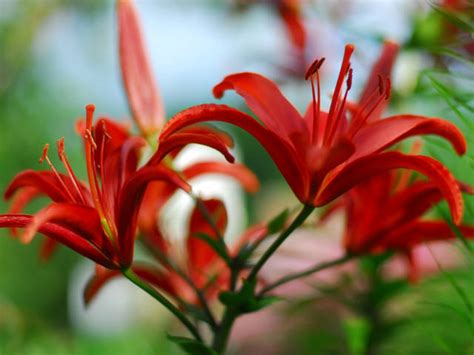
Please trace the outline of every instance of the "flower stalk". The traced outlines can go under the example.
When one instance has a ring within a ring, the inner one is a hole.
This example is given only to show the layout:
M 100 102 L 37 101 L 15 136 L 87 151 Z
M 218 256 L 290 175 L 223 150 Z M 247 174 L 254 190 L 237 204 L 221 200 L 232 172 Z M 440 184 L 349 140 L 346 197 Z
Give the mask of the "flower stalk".
M 122 271 L 122 274 L 134 284 L 150 295 L 160 303 L 179 319 L 180 322 L 186 327 L 196 340 L 201 341 L 203 340 L 198 330 L 186 316 L 162 294 L 142 280 L 135 274 L 131 268 L 130 269 Z

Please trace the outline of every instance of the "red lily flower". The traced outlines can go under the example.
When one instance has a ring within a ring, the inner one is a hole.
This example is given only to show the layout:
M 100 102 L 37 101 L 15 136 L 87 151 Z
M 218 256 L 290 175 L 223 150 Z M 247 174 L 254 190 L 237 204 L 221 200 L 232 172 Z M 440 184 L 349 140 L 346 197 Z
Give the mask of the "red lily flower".
M 59 157 L 67 172 L 67 176 L 58 172 L 48 157 L 48 145 L 46 145 L 40 162 L 46 160 L 52 170 L 36 172 L 28 170 L 18 174 L 6 190 L 5 197 L 17 196 L 13 209 L 17 211 L 37 195 L 47 195 L 53 202 L 33 216 L 22 214 L 9 214 L 0 216 L 0 227 L 17 228 L 25 228 L 25 233 L 19 238 L 25 243 L 30 242 L 37 231 L 108 268 L 118 269 L 128 268 L 132 262 L 138 211 L 147 185 L 153 181 L 162 181 L 190 192 L 190 187 L 175 173 L 160 166 L 146 166 L 137 170 L 138 151 L 143 145 L 143 138 L 129 137 L 127 132 L 120 126 L 107 119 L 101 119 L 94 127 L 93 122 L 94 105 L 87 107 L 87 118 L 84 131 L 85 152 L 89 185 L 85 185 L 78 180 L 69 163 L 65 152 L 63 139 L 58 141 Z
M 227 214 L 224 204 L 219 200 L 215 199 L 203 200 L 203 204 L 215 224 L 210 226 L 208 219 L 202 214 L 202 210 L 196 206 L 192 212 L 185 244 L 186 262 L 181 273 L 177 271 L 176 266 L 178 258 L 168 246 L 160 247 L 161 243 L 167 244 L 166 239 L 162 238 L 159 243 L 154 244 L 157 249 L 155 255 L 165 269 L 159 269 L 149 265 L 137 263 L 132 266 L 133 270 L 145 281 L 170 295 L 180 303 L 185 302 L 191 304 L 200 305 L 194 289 L 201 290 L 206 300 L 213 300 L 219 292 L 226 288 L 229 281 L 229 270 L 223 260 L 208 243 L 199 238 L 199 234 L 204 234 L 215 240 L 223 237 L 227 224 Z M 90 280 L 84 294 L 86 303 L 91 301 L 108 281 L 120 275 L 116 270 L 104 270 L 100 269 Z M 247 230 L 228 251 L 231 257 L 236 255 L 242 246 L 249 242 L 257 241 L 267 235 L 266 227 L 257 225 Z M 184 274 L 187 279 L 182 279 Z
M 409 136 L 424 134 L 435 134 L 449 140 L 459 155 L 466 151 L 466 143 L 464 137 L 454 125 L 442 119 L 413 115 L 399 115 L 377 120 L 371 115 L 385 105 L 390 93 L 389 80 L 379 79 L 379 83 L 363 101 L 363 106 L 353 110 L 350 121 L 347 116 L 355 105 L 346 105 L 348 91 L 352 84 L 352 70 L 350 66 L 350 58 L 354 49 L 353 45 L 347 45 L 329 112 L 322 112 L 320 105 L 319 85 L 317 92 L 312 84 L 313 100 L 305 115 L 301 116 L 282 94 L 275 84 L 263 76 L 252 73 L 241 73 L 228 76 L 214 88 L 214 95 L 220 98 L 225 90 L 232 89 L 244 98 L 247 104 L 263 124 L 259 123 L 247 114 L 224 105 L 201 105 L 183 111 L 175 116 L 161 132 L 160 141 L 192 124 L 207 121 L 218 121 L 227 122 L 242 128 L 255 137 L 270 155 L 295 194 L 301 202 L 314 206 L 324 206 L 369 176 L 391 169 L 406 168 L 415 170 L 429 177 L 442 189 L 443 194 L 450 205 L 454 220 L 459 223 L 462 213 L 462 200 L 458 186 L 453 183 L 454 179 L 440 163 L 430 157 L 406 155 L 398 152 L 383 152 L 389 147 Z M 387 43 L 382 56 L 375 69 L 383 72 L 396 45 Z M 315 62 L 308 71 L 307 77 L 319 84 L 319 70 L 324 59 Z M 343 93 L 343 84 L 346 79 L 346 88 Z
M 416 261 L 411 252 L 415 246 L 428 242 L 443 240 L 455 239 L 456 235 L 446 221 L 424 219 L 423 217 L 430 208 L 443 199 L 442 193 L 437 185 L 432 182 L 417 178 L 412 180 L 408 171 L 403 172 L 391 171 L 373 177 L 350 190 L 344 200 L 344 208 L 347 214 L 344 244 L 347 251 L 354 254 L 375 253 L 393 250 L 401 252 L 408 257 L 410 264 L 410 279 L 414 281 L 418 275 Z M 474 238 L 474 226 L 462 225 L 458 227 L 465 237 Z M 456 183 L 465 192 L 474 194 L 474 189 L 464 184 Z

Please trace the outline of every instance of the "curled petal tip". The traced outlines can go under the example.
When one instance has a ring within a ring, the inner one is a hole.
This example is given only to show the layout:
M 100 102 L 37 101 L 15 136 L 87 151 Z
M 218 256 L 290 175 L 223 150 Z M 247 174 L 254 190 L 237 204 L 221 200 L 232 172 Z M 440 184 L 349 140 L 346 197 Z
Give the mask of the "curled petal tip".
M 212 90 L 212 92 L 215 98 L 220 99 L 223 97 L 224 93 L 227 89 L 230 89 L 229 85 L 228 85 L 223 81 L 215 86 Z

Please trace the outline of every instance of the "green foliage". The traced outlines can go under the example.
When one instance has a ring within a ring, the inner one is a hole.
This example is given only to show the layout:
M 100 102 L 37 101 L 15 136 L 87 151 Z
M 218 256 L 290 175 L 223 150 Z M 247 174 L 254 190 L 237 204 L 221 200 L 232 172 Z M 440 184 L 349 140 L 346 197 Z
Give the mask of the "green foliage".
M 280 231 L 284 228 L 285 224 L 288 219 L 289 213 L 289 209 L 286 209 L 280 213 L 269 222 L 267 226 L 268 232 L 268 234 L 274 234 Z
M 253 280 L 246 280 L 243 285 L 240 291 L 236 292 L 229 291 L 221 292 L 219 296 L 221 303 L 233 310 L 239 313 L 248 313 L 255 312 L 264 308 L 282 299 L 280 297 L 272 296 L 255 296 L 256 279 Z
M 167 338 L 171 341 L 179 346 L 183 350 L 188 354 L 195 355 L 217 355 L 217 353 L 202 343 L 193 339 L 189 338 L 168 335 Z
M 204 233 L 197 233 L 193 235 L 195 236 L 195 237 L 202 240 L 208 244 L 227 264 L 230 265 L 231 261 L 230 256 L 228 255 L 226 246 L 223 240 L 219 238 L 214 238 Z

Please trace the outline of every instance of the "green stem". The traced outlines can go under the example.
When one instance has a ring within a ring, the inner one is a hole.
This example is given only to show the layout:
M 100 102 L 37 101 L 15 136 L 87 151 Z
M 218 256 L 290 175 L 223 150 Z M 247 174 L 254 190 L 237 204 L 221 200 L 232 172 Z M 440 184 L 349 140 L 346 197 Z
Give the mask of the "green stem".
M 202 341 L 202 338 L 196 328 L 188 318 L 174 305 L 165 297 L 159 292 L 155 289 L 143 281 L 135 274 L 131 268 L 122 272 L 122 274 L 137 286 L 154 298 L 159 302 L 180 320 L 183 325 L 187 328 L 197 341 Z
M 227 344 L 231 331 L 234 322 L 239 315 L 231 308 L 227 308 L 224 313 L 222 320 L 216 332 L 215 331 L 212 347 L 218 354 L 223 354 L 227 346 Z
M 169 267 L 179 275 L 183 280 L 186 283 L 192 288 L 199 300 L 210 322 L 210 325 L 213 329 L 217 324 L 214 316 L 211 311 L 203 293 L 188 276 L 185 272 L 174 263 L 165 256 L 160 250 L 156 248 L 148 242 L 143 238 L 141 240 L 142 242 L 152 254 L 155 257 L 164 265 Z
M 287 229 L 283 231 L 264 253 L 252 269 L 248 276 L 248 280 L 251 280 L 257 276 L 257 274 L 264 265 L 272 255 L 286 239 L 294 230 L 300 226 L 313 211 L 315 207 L 309 205 L 305 205 L 298 215 Z
M 345 263 L 345 262 L 350 260 L 355 256 L 348 254 L 344 256 L 327 262 L 319 263 L 308 269 L 303 271 L 287 275 L 281 278 L 275 282 L 269 285 L 260 291 L 259 295 L 263 295 L 284 284 L 300 278 L 308 276 L 312 274 L 331 267 Z

